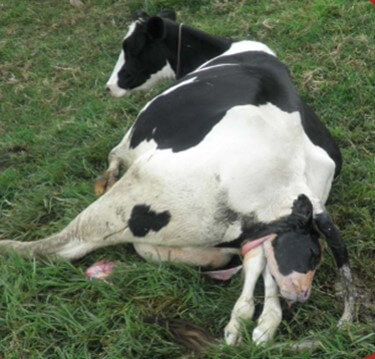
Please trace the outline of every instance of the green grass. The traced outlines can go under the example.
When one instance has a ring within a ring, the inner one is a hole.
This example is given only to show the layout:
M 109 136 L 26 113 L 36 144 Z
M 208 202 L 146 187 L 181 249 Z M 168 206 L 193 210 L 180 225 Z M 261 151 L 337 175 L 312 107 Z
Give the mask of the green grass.
M 255 347 L 251 342 L 251 331 L 255 322 L 248 323 L 244 340 L 238 347 L 214 346 L 206 358 L 362 358 L 375 351 L 375 308 L 374 303 L 375 239 L 375 114 L 375 6 L 368 1 L 319 0 L 311 1 L 284 0 L 268 1 L 215 0 L 211 1 L 152 0 L 86 0 L 84 8 L 75 8 L 66 0 L 1 0 L 0 5 L 0 238 L 32 240 L 48 235 L 62 228 L 93 200 L 93 181 L 106 167 L 107 154 L 120 140 L 142 106 L 159 91 L 118 100 L 105 95 L 103 88 L 117 58 L 122 38 L 130 21 L 130 12 L 144 8 L 152 14 L 164 8 L 175 8 L 180 20 L 214 34 L 240 39 L 255 39 L 267 43 L 289 67 L 301 92 L 331 130 L 343 151 L 344 165 L 342 173 L 334 185 L 328 206 L 347 244 L 359 294 L 356 322 L 344 330 L 335 329 L 342 310 L 342 298 L 335 296 L 335 264 L 328 250 L 316 278 L 312 296 L 308 303 L 284 310 L 284 319 L 274 341 L 286 343 L 286 347 Z M 236 278 L 229 284 L 212 283 L 191 268 L 166 265 L 155 266 L 140 260 L 128 246 L 97 251 L 74 263 L 23 259 L 14 254 L 0 258 L 0 355 L 6 359 L 39 358 L 179 358 L 185 351 L 173 343 L 164 329 L 143 324 L 142 318 L 149 315 L 182 317 L 203 326 L 219 338 L 241 289 L 241 278 Z M 112 284 L 86 281 L 84 273 L 86 268 L 99 259 L 123 261 L 128 265 L 119 268 L 111 279 Z M 315 352 L 293 353 L 287 346 L 288 342 L 317 337 L 323 345 Z M 258 287 L 257 300 L 259 307 L 262 301 L 262 290 Z

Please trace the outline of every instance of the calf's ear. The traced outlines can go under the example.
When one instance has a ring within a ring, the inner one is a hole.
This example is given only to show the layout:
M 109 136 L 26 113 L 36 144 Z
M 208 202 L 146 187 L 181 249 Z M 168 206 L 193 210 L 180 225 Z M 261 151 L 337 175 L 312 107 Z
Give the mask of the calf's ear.
M 292 213 L 293 217 L 298 218 L 298 221 L 305 225 L 307 225 L 312 224 L 313 218 L 313 207 L 311 202 L 307 196 L 303 194 L 300 194 L 297 199 L 293 202 Z
M 151 16 L 146 23 L 147 33 L 151 39 L 155 40 L 164 38 L 165 34 L 165 26 L 164 22 L 162 18 L 158 16 Z
M 167 18 L 171 20 L 176 21 L 176 12 L 172 10 L 162 10 L 158 15 L 158 16 L 163 18 Z

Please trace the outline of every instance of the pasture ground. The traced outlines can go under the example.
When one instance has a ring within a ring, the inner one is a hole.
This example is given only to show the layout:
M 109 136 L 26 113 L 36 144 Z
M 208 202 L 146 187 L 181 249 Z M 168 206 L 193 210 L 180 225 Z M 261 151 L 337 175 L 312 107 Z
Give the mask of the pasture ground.
M 311 299 L 304 305 L 296 305 L 290 309 L 284 304 L 284 318 L 274 341 L 285 345 L 256 347 L 251 343 L 251 332 L 255 322 L 246 323 L 245 338 L 237 348 L 216 344 L 205 357 L 212 358 L 362 358 L 375 352 L 374 315 L 375 231 L 375 113 L 375 6 L 364 0 L 316 0 L 308 1 L 286 0 L 253 1 L 237 0 L 188 1 L 178 0 L 85 0 L 82 8 L 71 6 L 69 0 L 0 0 L 0 239 L 35 240 L 61 229 L 94 199 L 93 180 L 105 169 L 108 152 L 122 137 L 144 104 L 162 88 L 126 99 L 109 98 L 103 88 L 117 58 L 121 40 L 135 10 L 146 9 L 151 15 L 164 8 L 177 9 L 179 20 L 214 34 L 239 39 L 255 39 L 267 43 L 289 67 L 301 92 L 332 132 L 343 152 L 344 167 L 332 190 L 328 208 L 340 229 L 348 247 L 359 293 L 356 323 L 340 331 L 335 326 L 342 311 L 342 298 L 336 296 L 334 286 L 336 271 L 332 256 L 327 249 L 316 279 Z M 206 279 L 196 270 L 181 266 L 147 264 L 136 256 L 129 246 L 121 246 L 97 251 L 74 263 L 27 259 L 14 255 L 0 257 L 0 356 L 7 359 L 51 358 L 180 358 L 185 350 L 172 343 L 165 329 L 142 323 L 144 316 L 155 315 L 185 318 L 208 329 L 214 336 L 221 337 L 233 306 L 241 290 L 241 278 L 237 277 L 228 284 L 217 283 Z M 113 285 L 85 279 L 84 270 L 99 259 L 125 262 L 110 279 Z M 288 343 L 298 340 L 318 338 L 322 343 L 318 351 L 297 353 L 288 350 Z M 262 287 L 257 290 L 258 310 L 262 301 Z

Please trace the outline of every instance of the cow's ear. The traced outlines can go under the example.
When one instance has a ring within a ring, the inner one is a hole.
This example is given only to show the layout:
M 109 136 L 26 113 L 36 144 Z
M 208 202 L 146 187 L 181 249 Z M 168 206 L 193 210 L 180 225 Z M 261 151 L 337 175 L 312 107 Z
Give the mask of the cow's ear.
M 303 194 L 300 194 L 296 200 L 294 201 L 292 210 L 292 214 L 294 218 L 298 218 L 298 221 L 305 225 L 312 224 L 313 218 L 313 207 L 311 202 L 307 196 Z
M 159 17 L 166 18 L 171 20 L 176 21 L 176 12 L 172 10 L 162 10 L 158 15 Z
M 164 38 L 165 34 L 165 26 L 164 22 L 162 18 L 158 16 L 154 16 L 149 18 L 146 25 L 147 25 L 147 33 L 151 38 L 155 40 Z

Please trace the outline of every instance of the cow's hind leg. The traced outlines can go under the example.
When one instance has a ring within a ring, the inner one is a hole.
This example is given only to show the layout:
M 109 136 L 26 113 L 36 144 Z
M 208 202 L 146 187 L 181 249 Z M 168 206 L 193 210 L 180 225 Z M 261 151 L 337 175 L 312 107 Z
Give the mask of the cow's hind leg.
M 124 233 L 126 235 L 121 235 L 121 233 L 115 233 L 114 235 L 104 236 L 100 238 L 83 238 L 76 235 L 76 228 L 70 225 L 60 232 L 49 237 L 34 241 L 28 241 L 0 240 L 0 255 L 11 250 L 18 252 L 22 256 L 27 257 L 31 256 L 36 257 L 50 257 L 58 259 L 74 260 L 78 259 L 95 250 L 104 247 L 124 243 L 129 243 L 129 236 Z
M 4 252 L 8 249 L 12 249 L 24 256 L 49 257 L 59 257 L 65 259 L 71 260 L 79 258 L 96 249 L 107 246 L 123 243 L 131 242 L 138 239 L 133 236 L 128 223 L 134 203 L 131 199 L 131 188 L 135 189 L 134 184 L 125 177 L 124 180 L 119 182 L 115 188 L 101 197 L 84 210 L 61 231 L 46 238 L 34 241 L 24 241 L 0 240 L 0 253 Z M 124 198 L 123 193 L 130 194 Z M 139 239 L 147 241 L 144 237 Z
M 56 234 L 45 239 L 27 242 L 8 240 L 4 240 L 0 241 L 0 254 L 9 250 L 13 250 L 26 257 L 28 256 L 39 257 L 53 257 L 70 260 L 78 259 L 79 258 L 99 247 L 88 241 L 80 241 L 72 236 Z
M 265 259 L 263 247 L 259 246 L 246 254 L 244 258 L 243 267 L 245 278 L 242 292 L 233 309 L 231 314 L 231 318 L 224 331 L 225 340 L 227 344 L 232 345 L 236 344 L 241 338 L 240 332 L 241 328 L 241 321 L 247 319 L 251 319 L 255 308 L 253 294 L 256 283 L 265 266 Z

